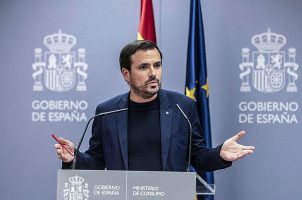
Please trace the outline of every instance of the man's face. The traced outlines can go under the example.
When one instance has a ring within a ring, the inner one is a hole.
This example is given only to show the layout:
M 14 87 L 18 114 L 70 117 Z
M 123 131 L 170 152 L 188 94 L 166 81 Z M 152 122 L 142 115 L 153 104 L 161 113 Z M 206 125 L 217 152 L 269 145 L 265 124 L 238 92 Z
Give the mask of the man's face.
M 140 100 L 155 99 L 156 95 L 160 88 L 161 81 L 162 75 L 162 67 L 161 58 L 159 53 L 157 49 L 150 50 L 145 51 L 141 50 L 136 51 L 136 53 L 131 56 L 132 63 L 130 71 L 124 68 L 122 70 L 123 75 L 125 79 L 128 83 L 131 91 L 130 98 L 133 97 L 132 100 Z

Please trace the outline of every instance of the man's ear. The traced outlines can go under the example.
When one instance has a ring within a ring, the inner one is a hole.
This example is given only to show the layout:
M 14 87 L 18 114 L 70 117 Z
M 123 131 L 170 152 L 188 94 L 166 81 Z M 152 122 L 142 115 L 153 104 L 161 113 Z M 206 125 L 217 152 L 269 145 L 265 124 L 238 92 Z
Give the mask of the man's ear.
M 125 69 L 127 68 L 122 68 L 122 74 L 126 82 L 129 82 L 130 80 L 130 74 L 129 70 Z

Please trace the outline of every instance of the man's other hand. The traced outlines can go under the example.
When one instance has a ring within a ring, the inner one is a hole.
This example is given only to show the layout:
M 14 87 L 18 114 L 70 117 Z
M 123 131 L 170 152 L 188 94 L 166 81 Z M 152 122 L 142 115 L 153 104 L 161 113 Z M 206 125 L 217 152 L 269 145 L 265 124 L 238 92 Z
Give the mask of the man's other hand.
M 225 160 L 226 161 L 235 161 L 242 158 L 248 154 L 252 154 L 255 149 L 255 147 L 251 146 L 245 146 L 238 143 L 239 140 L 246 134 L 245 131 L 242 131 L 225 141 L 221 148 L 220 154 L 221 158 Z

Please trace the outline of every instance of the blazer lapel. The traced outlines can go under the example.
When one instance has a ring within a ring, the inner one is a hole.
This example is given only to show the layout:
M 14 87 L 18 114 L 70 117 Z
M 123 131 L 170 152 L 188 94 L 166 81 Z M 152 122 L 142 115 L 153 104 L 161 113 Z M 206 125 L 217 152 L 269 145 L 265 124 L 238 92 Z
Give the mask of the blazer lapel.
M 162 162 L 163 170 L 165 170 L 165 168 L 169 151 L 170 140 L 172 123 L 172 110 L 170 107 L 169 99 L 167 97 L 165 93 L 161 90 L 160 93 L 160 114 L 161 134 L 161 144 Z
M 127 136 L 128 124 L 128 111 L 124 111 L 126 112 L 121 112 L 118 114 L 117 115 L 117 124 L 119 140 L 121 151 L 125 166 L 125 169 L 128 170 L 128 140 Z M 128 106 L 128 93 L 122 97 L 122 98 L 119 104 L 119 108 L 127 108 Z

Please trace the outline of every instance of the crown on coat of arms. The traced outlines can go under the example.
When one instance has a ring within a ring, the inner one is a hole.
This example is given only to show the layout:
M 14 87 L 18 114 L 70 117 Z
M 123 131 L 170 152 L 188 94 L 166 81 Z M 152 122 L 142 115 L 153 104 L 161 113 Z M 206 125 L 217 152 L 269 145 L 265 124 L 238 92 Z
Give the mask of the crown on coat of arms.
M 285 44 L 286 43 L 286 39 L 283 35 L 271 32 L 270 28 L 268 28 L 268 31 L 264 33 L 259 34 L 252 37 L 251 41 L 254 46 L 260 51 L 271 52 L 276 52 L 280 50 Z
M 71 177 L 69 178 L 69 182 L 73 185 L 80 185 L 84 182 L 84 178 L 81 177 L 76 175 L 76 176 Z
M 74 46 L 76 43 L 77 42 L 75 37 L 74 36 L 63 33 L 62 32 L 60 28 L 58 32 L 58 33 L 53 34 L 45 37 L 43 42 L 49 49 L 51 51 L 55 53 L 66 53 L 70 51 Z

